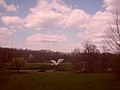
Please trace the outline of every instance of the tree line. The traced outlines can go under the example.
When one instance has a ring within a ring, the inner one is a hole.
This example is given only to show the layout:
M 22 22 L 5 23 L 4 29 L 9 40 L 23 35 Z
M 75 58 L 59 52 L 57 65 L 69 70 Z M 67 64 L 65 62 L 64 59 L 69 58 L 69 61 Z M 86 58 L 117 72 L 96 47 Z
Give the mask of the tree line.
M 117 66 L 117 64 L 115 64 L 115 59 L 116 61 L 118 56 L 114 55 L 116 54 L 110 53 L 105 50 L 105 52 L 100 53 L 100 51 L 98 50 L 96 45 L 93 45 L 89 40 L 84 43 L 84 50 L 82 51 L 81 52 L 79 48 L 75 48 L 71 53 L 55 52 L 50 50 L 31 50 L 25 49 L 9 48 L 0 48 L 0 64 L 1 66 L 12 61 L 15 58 L 23 58 L 29 63 L 50 63 L 50 60 L 57 60 L 61 58 L 65 59 L 64 60 L 64 63 L 68 63 L 72 66 L 72 70 L 76 73 L 87 72 L 112 72 L 114 68 L 114 66 Z M 106 49 L 105 47 L 102 49 Z M 30 55 L 32 56 L 30 59 Z
M 29 63 L 45 63 L 53 59 L 56 60 L 58 60 L 59 58 L 63 58 L 67 61 L 64 62 L 68 62 L 69 54 L 70 53 L 56 52 L 49 50 L 34 50 L 24 49 L 10 48 L 4 48 L 0 47 L 0 63 L 9 63 L 12 59 L 18 57 L 16 58 L 21 58 L 22 57 Z M 32 55 L 32 58 L 30 58 L 30 55 Z

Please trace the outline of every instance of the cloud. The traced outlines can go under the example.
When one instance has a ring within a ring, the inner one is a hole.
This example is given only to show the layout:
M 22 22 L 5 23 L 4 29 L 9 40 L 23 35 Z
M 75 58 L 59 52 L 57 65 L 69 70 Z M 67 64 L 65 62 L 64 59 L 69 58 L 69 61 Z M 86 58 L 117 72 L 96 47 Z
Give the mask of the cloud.
M 5 1 L 6 0 L 0 0 L 0 7 L 4 8 L 6 11 L 17 11 L 18 8 L 19 10 L 19 6 L 16 6 L 13 4 L 8 5 Z
M 85 23 L 84 26 L 85 30 L 84 33 L 79 32 L 81 33 L 78 34 L 78 38 L 79 36 L 80 38 L 84 36 L 84 37 L 93 41 L 93 44 L 95 44 L 99 47 L 97 48 L 101 48 L 103 44 L 104 46 L 105 44 L 105 35 L 106 37 L 105 31 L 108 30 L 109 26 L 110 25 L 114 25 L 115 21 L 114 23 L 114 16 L 117 10 L 118 15 L 120 13 L 120 9 L 119 11 L 120 5 L 119 7 L 120 0 L 104 0 L 104 5 L 103 5 L 105 9 L 104 11 L 98 11 L 93 15 L 91 15 L 89 19 L 90 19 L 89 22 Z
M 0 30 L 0 45 L 3 44 L 7 44 L 11 41 L 8 39 L 16 33 L 16 30 L 15 29 L 11 30 L 7 28 L 3 27 L 1 27 Z
M 25 25 L 26 27 L 40 29 L 53 27 L 58 26 L 63 23 L 62 22 L 62 21 L 64 17 L 61 13 L 57 8 L 61 7 L 63 7 L 59 9 L 61 9 L 64 7 L 60 6 L 59 6 L 57 2 L 54 1 L 56 0 L 54 0 L 50 2 L 46 0 L 38 0 L 38 4 L 35 8 L 31 8 L 30 11 L 31 13 L 26 17 L 25 22 L 26 20 L 26 25 Z M 63 11 L 61 12 L 63 12 L 67 11 L 65 10 Z
M 21 17 L 15 16 L 2 16 L 2 22 L 6 25 L 11 27 L 15 27 L 20 28 L 24 23 L 23 19 L 19 18 Z
M 65 35 L 64 34 L 60 35 L 52 35 L 48 34 L 50 35 L 42 34 L 35 34 L 31 36 L 26 38 L 26 45 L 28 45 L 28 47 L 36 49 L 36 48 L 39 49 L 50 49 L 55 50 L 59 48 L 61 48 L 62 44 L 63 46 L 66 41 L 67 41 L 68 37 Z
M 83 11 L 84 10 L 77 9 L 73 9 L 70 14 L 69 16 L 66 16 L 65 21 L 65 26 L 63 27 L 72 28 L 84 28 L 84 24 L 89 22 L 90 18 L 90 15 Z
M 28 48 L 35 49 L 48 49 L 56 51 L 66 52 L 70 52 L 76 47 L 82 47 L 80 43 L 79 44 L 77 43 L 72 43 L 70 42 L 68 37 L 66 36 L 68 35 L 63 34 L 59 35 L 47 34 L 48 35 L 44 34 L 35 34 L 31 36 L 26 38 L 25 46 Z
M 75 28 L 80 29 L 84 29 L 84 31 L 79 33 L 78 34 L 77 36 L 83 40 L 88 39 L 92 40 L 95 45 L 96 43 L 99 47 L 101 42 L 102 44 L 105 35 L 105 31 L 108 27 L 110 23 L 111 25 L 113 22 L 113 17 L 112 8 L 108 9 L 108 7 L 112 7 L 111 6 L 115 8 L 116 7 L 119 6 L 119 5 L 116 6 L 116 4 L 115 2 L 118 2 L 118 0 L 117 1 L 111 0 L 104 0 L 104 3 L 105 11 L 98 11 L 93 15 L 91 15 L 87 13 L 83 10 L 75 8 L 72 7 L 67 5 L 63 2 L 60 0 L 48 0 L 50 1 L 44 0 L 38 0 L 38 3 L 36 7 L 30 9 L 30 13 L 28 15 L 25 19 L 25 26 L 29 28 L 39 29 L 37 30 L 45 29 L 57 27 L 57 28 L 62 27 L 66 29 L 70 28 L 73 29 Z M 111 1 L 115 3 L 111 3 L 109 2 Z
M 95 15 L 94 13 L 94 15 L 90 17 L 90 21 L 87 23 L 85 23 L 84 27 L 86 31 L 86 34 L 89 34 L 89 32 L 91 36 L 92 32 L 94 35 L 94 33 L 97 34 L 100 32 L 102 32 L 102 34 L 113 21 L 113 14 L 112 14 L 109 12 L 104 11 L 102 12 L 103 11 L 98 11 L 98 13 L 97 11 Z
M 39 34 L 35 34 L 27 38 L 27 41 L 30 42 L 36 42 L 49 43 L 53 43 L 62 42 L 67 40 L 67 37 L 64 35 L 53 35 Z
M 101 37 L 104 36 L 105 31 L 108 27 L 113 21 L 113 15 L 111 13 L 104 11 L 105 12 L 99 11 L 97 12 L 95 12 L 97 13 L 90 17 L 90 18 L 89 22 L 85 23 L 84 25 L 85 31 L 81 33 L 81 31 L 78 35 L 78 36 L 87 37 L 85 38 L 93 39 L 98 37 L 99 39 L 101 35 Z M 83 36 L 80 34 L 85 34 Z
M 86 31 L 87 29 L 86 34 L 88 33 L 89 35 L 89 33 L 92 34 L 92 33 L 95 34 L 93 33 L 98 34 L 100 32 L 102 32 L 102 34 L 113 21 L 113 15 L 111 13 L 104 11 L 106 12 L 99 11 L 97 12 L 96 13 L 96 14 L 91 17 L 91 19 L 89 23 L 86 23 L 85 27 Z
M 103 43 L 105 38 L 105 31 L 108 29 L 109 25 L 113 23 L 113 17 L 112 13 L 105 11 L 101 12 L 103 11 L 100 11 L 96 12 L 92 17 L 91 15 L 91 19 L 89 23 L 86 23 L 85 28 L 85 35 L 86 39 L 89 39 L 93 41 L 93 44 L 95 44 L 99 47 L 97 48 L 101 48 L 105 43 Z
M 38 3 L 36 7 L 35 8 L 31 8 L 30 11 L 30 12 L 26 18 L 25 21 L 26 22 L 25 26 L 29 28 L 34 28 L 39 30 L 47 28 L 61 27 L 59 26 L 66 28 L 72 28 L 70 27 L 74 28 L 74 27 L 76 28 L 83 27 L 83 24 L 88 21 L 89 15 L 82 10 L 78 9 L 75 9 L 70 6 L 69 6 L 65 4 L 60 0 L 48 0 L 50 1 L 44 0 L 38 0 Z
M 108 11 L 114 13 L 117 11 L 120 15 L 120 8 L 119 10 L 120 6 L 120 0 L 104 0 L 104 6 L 107 12 Z
M 93 41 L 94 42 L 92 43 L 97 45 L 99 49 L 103 46 L 101 45 L 105 45 L 105 35 L 106 37 L 105 31 L 108 30 L 109 26 L 109 25 L 113 25 L 114 24 L 114 20 L 113 16 L 114 18 L 114 13 L 111 11 L 107 9 L 107 6 L 109 6 L 109 3 L 108 2 L 109 1 L 113 1 L 112 0 L 108 0 L 108 1 L 107 0 L 106 0 L 107 2 L 106 2 L 105 6 L 106 10 L 105 8 L 105 11 L 97 11 L 93 16 L 92 14 L 89 18 L 89 21 L 83 24 L 85 30 L 81 33 L 82 32 L 78 33 L 78 37 L 81 38 L 85 38 L 82 40 L 89 39 Z M 112 5 L 111 2 L 110 5 Z

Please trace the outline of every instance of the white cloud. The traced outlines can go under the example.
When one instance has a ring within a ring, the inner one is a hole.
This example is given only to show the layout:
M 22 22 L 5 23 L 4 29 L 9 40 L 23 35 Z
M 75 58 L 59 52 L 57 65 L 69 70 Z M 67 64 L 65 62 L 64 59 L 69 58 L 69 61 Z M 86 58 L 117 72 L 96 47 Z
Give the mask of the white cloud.
M 104 0 L 104 5 L 103 5 L 105 9 L 104 11 L 98 11 L 93 15 L 91 15 L 89 19 L 90 19 L 89 22 L 85 23 L 84 25 L 85 31 L 81 33 L 82 32 L 78 33 L 78 37 L 81 38 L 88 39 L 92 40 L 93 44 L 96 44 L 100 50 L 102 47 L 102 46 L 106 44 L 105 40 L 106 36 L 105 31 L 108 30 L 109 26 L 110 25 L 114 26 L 115 22 L 114 21 L 114 17 L 116 13 L 116 10 L 119 15 L 120 13 L 120 9 L 119 9 L 120 7 L 119 2 L 120 4 L 120 0 Z
M 104 4 L 106 11 L 111 11 L 109 12 L 115 13 L 117 11 L 120 15 L 120 0 L 104 0 Z
M 84 24 L 89 22 L 90 18 L 90 15 L 89 15 L 85 12 L 83 10 L 77 9 L 73 9 L 70 14 L 69 16 L 66 16 L 65 21 L 65 27 L 70 28 L 84 28 Z
M 27 38 L 27 41 L 30 42 L 34 43 L 35 42 L 49 43 L 54 43 L 66 41 L 67 39 L 68 38 L 64 35 L 53 35 L 39 34 L 35 34 Z
M 26 24 L 25 26 L 32 28 L 40 29 L 53 27 L 58 26 L 63 23 L 62 22 L 62 21 L 64 17 L 61 13 L 57 8 L 61 9 L 64 8 L 62 9 L 66 8 L 61 6 L 61 5 L 59 6 L 57 2 L 54 1 L 56 0 L 54 0 L 50 2 L 46 0 L 38 0 L 38 4 L 35 8 L 31 8 L 30 11 L 31 13 L 27 16 L 25 22 L 26 20 Z M 65 11 L 61 11 L 64 12 L 68 10 L 63 10 Z
M 2 16 L 2 22 L 6 25 L 11 27 L 15 27 L 20 28 L 24 23 L 23 19 L 19 18 L 21 17 L 15 16 Z
M 90 17 L 90 21 L 84 24 L 85 31 L 83 32 L 85 33 L 83 33 L 86 38 L 93 39 L 98 37 L 99 39 L 101 35 L 101 37 L 105 35 L 103 34 L 106 32 L 104 32 L 113 21 L 113 17 L 111 13 L 107 12 L 98 11 L 98 13 L 97 11 L 95 15 L 94 13 L 94 15 Z M 79 37 L 81 35 L 81 31 L 78 35 Z
M 8 5 L 5 1 L 6 0 L 0 0 L 0 7 L 2 7 L 7 11 L 17 11 L 18 8 L 19 10 L 19 6 L 16 6 L 13 4 Z
M 108 27 L 108 24 L 111 24 L 113 17 L 111 13 L 105 11 L 105 12 L 98 11 L 97 13 L 96 11 L 96 14 L 92 16 L 90 22 L 86 24 L 86 29 L 88 30 L 92 30 L 101 31 L 102 30 L 103 31 L 104 30 L 107 25 Z
M 104 1 L 104 3 L 105 11 L 97 11 L 94 15 L 90 15 L 83 10 L 79 9 L 72 8 L 71 6 L 68 6 L 65 4 L 60 0 L 49 0 L 51 1 L 43 0 L 38 0 L 38 4 L 35 8 L 31 8 L 30 10 L 30 14 L 26 17 L 25 22 L 27 23 L 24 25 L 30 28 L 35 28 L 41 30 L 39 29 L 49 28 L 58 27 L 59 29 L 59 26 L 66 28 L 66 29 L 71 28 L 84 29 L 85 31 L 79 33 L 78 36 L 79 37 L 83 39 L 81 40 L 89 39 L 93 41 L 93 42 L 99 46 L 101 45 L 99 44 L 104 42 L 103 41 L 105 33 L 104 31 L 108 28 L 108 25 L 113 23 L 113 16 L 112 9 L 107 10 L 109 9 L 107 8 L 112 6 L 115 7 L 120 6 L 118 5 L 116 6 L 116 3 L 110 3 L 110 0 L 105 0 Z M 111 0 L 112 2 L 116 2 L 112 0 Z M 118 2 L 118 1 L 119 0 L 115 1 Z
M 111 13 L 106 11 L 102 12 L 103 11 L 99 11 L 97 12 L 96 13 L 96 14 L 92 16 L 90 22 L 88 23 L 86 23 L 85 28 L 86 32 L 85 30 L 85 37 L 88 39 L 92 40 L 94 45 L 95 43 L 98 47 L 99 48 L 103 47 L 101 46 L 105 44 L 106 43 L 102 43 L 106 41 L 104 41 L 105 37 L 105 32 L 109 26 L 113 21 L 113 17 Z
M 60 0 L 49 0 L 51 1 L 43 0 L 38 0 L 38 4 L 35 8 L 31 8 L 30 10 L 30 14 L 26 17 L 25 22 L 26 22 L 25 26 L 29 28 L 35 28 L 40 30 L 40 29 L 57 27 L 62 26 L 60 27 L 69 28 L 78 28 L 83 27 L 83 24 L 87 22 L 89 18 L 89 15 L 82 10 L 78 9 L 74 9 L 70 6 L 68 6 L 65 4 Z
M 58 50 L 58 49 L 62 47 L 60 46 L 63 46 L 66 42 L 68 38 L 67 36 L 63 34 L 61 35 L 53 35 L 39 34 L 35 34 L 31 36 L 26 39 L 26 45 L 31 48 L 34 49 L 47 49 Z
M 12 30 L 7 28 L 1 27 L 0 30 L 0 46 L 2 44 L 6 44 L 10 42 L 9 37 L 13 36 L 15 34 L 16 30 L 14 29 Z
M 93 15 L 90 17 L 90 21 L 84 25 L 85 27 L 85 29 L 84 34 L 85 38 L 92 40 L 94 44 L 96 44 L 98 47 L 99 48 L 103 47 L 101 46 L 105 44 L 105 31 L 108 30 L 109 26 L 110 25 L 114 25 L 114 15 L 117 10 L 118 15 L 120 11 L 119 9 L 120 7 L 119 2 L 120 4 L 120 0 L 104 0 L 104 3 L 105 11 L 98 11 Z M 78 35 L 79 37 L 82 36 L 80 32 Z

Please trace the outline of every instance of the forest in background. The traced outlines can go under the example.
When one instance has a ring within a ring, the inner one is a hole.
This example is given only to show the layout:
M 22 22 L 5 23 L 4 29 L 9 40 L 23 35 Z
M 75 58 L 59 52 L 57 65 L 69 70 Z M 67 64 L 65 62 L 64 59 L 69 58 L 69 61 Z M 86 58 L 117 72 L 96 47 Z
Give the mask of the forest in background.
M 103 49 L 104 52 L 101 53 L 97 48 L 94 44 L 93 46 L 89 41 L 87 42 L 86 42 L 84 46 L 84 50 L 81 52 L 79 48 L 75 48 L 71 53 L 57 52 L 56 52 L 49 50 L 33 50 L 25 49 L 9 48 L 0 48 L 0 66 L 3 68 L 6 63 L 10 63 L 13 59 L 14 58 L 24 58 L 25 62 L 30 63 L 50 63 L 50 60 L 57 60 L 61 58 L 62 59 L 64 59 L 64 62 L 62 63 L 69 63 L 72 67 L 72 68 L 75 73 L 80 72 L 111 72 L 115 71 L 119 72 L 119 58 L 120 56 L 114 53 L 110 53 L 105 49 L 107 48 L 103 47 L 104 51 Z

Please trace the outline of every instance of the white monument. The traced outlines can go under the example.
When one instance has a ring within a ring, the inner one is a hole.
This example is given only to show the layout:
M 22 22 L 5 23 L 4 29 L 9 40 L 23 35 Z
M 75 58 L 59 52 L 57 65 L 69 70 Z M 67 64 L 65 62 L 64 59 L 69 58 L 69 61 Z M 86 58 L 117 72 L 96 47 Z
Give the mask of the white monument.
M 55 60 L 50 60 L 52 63 L 52 65 L 56 65 L 56 66 L 63 62 L 64 59 L 60 59 L 56 62 Z

